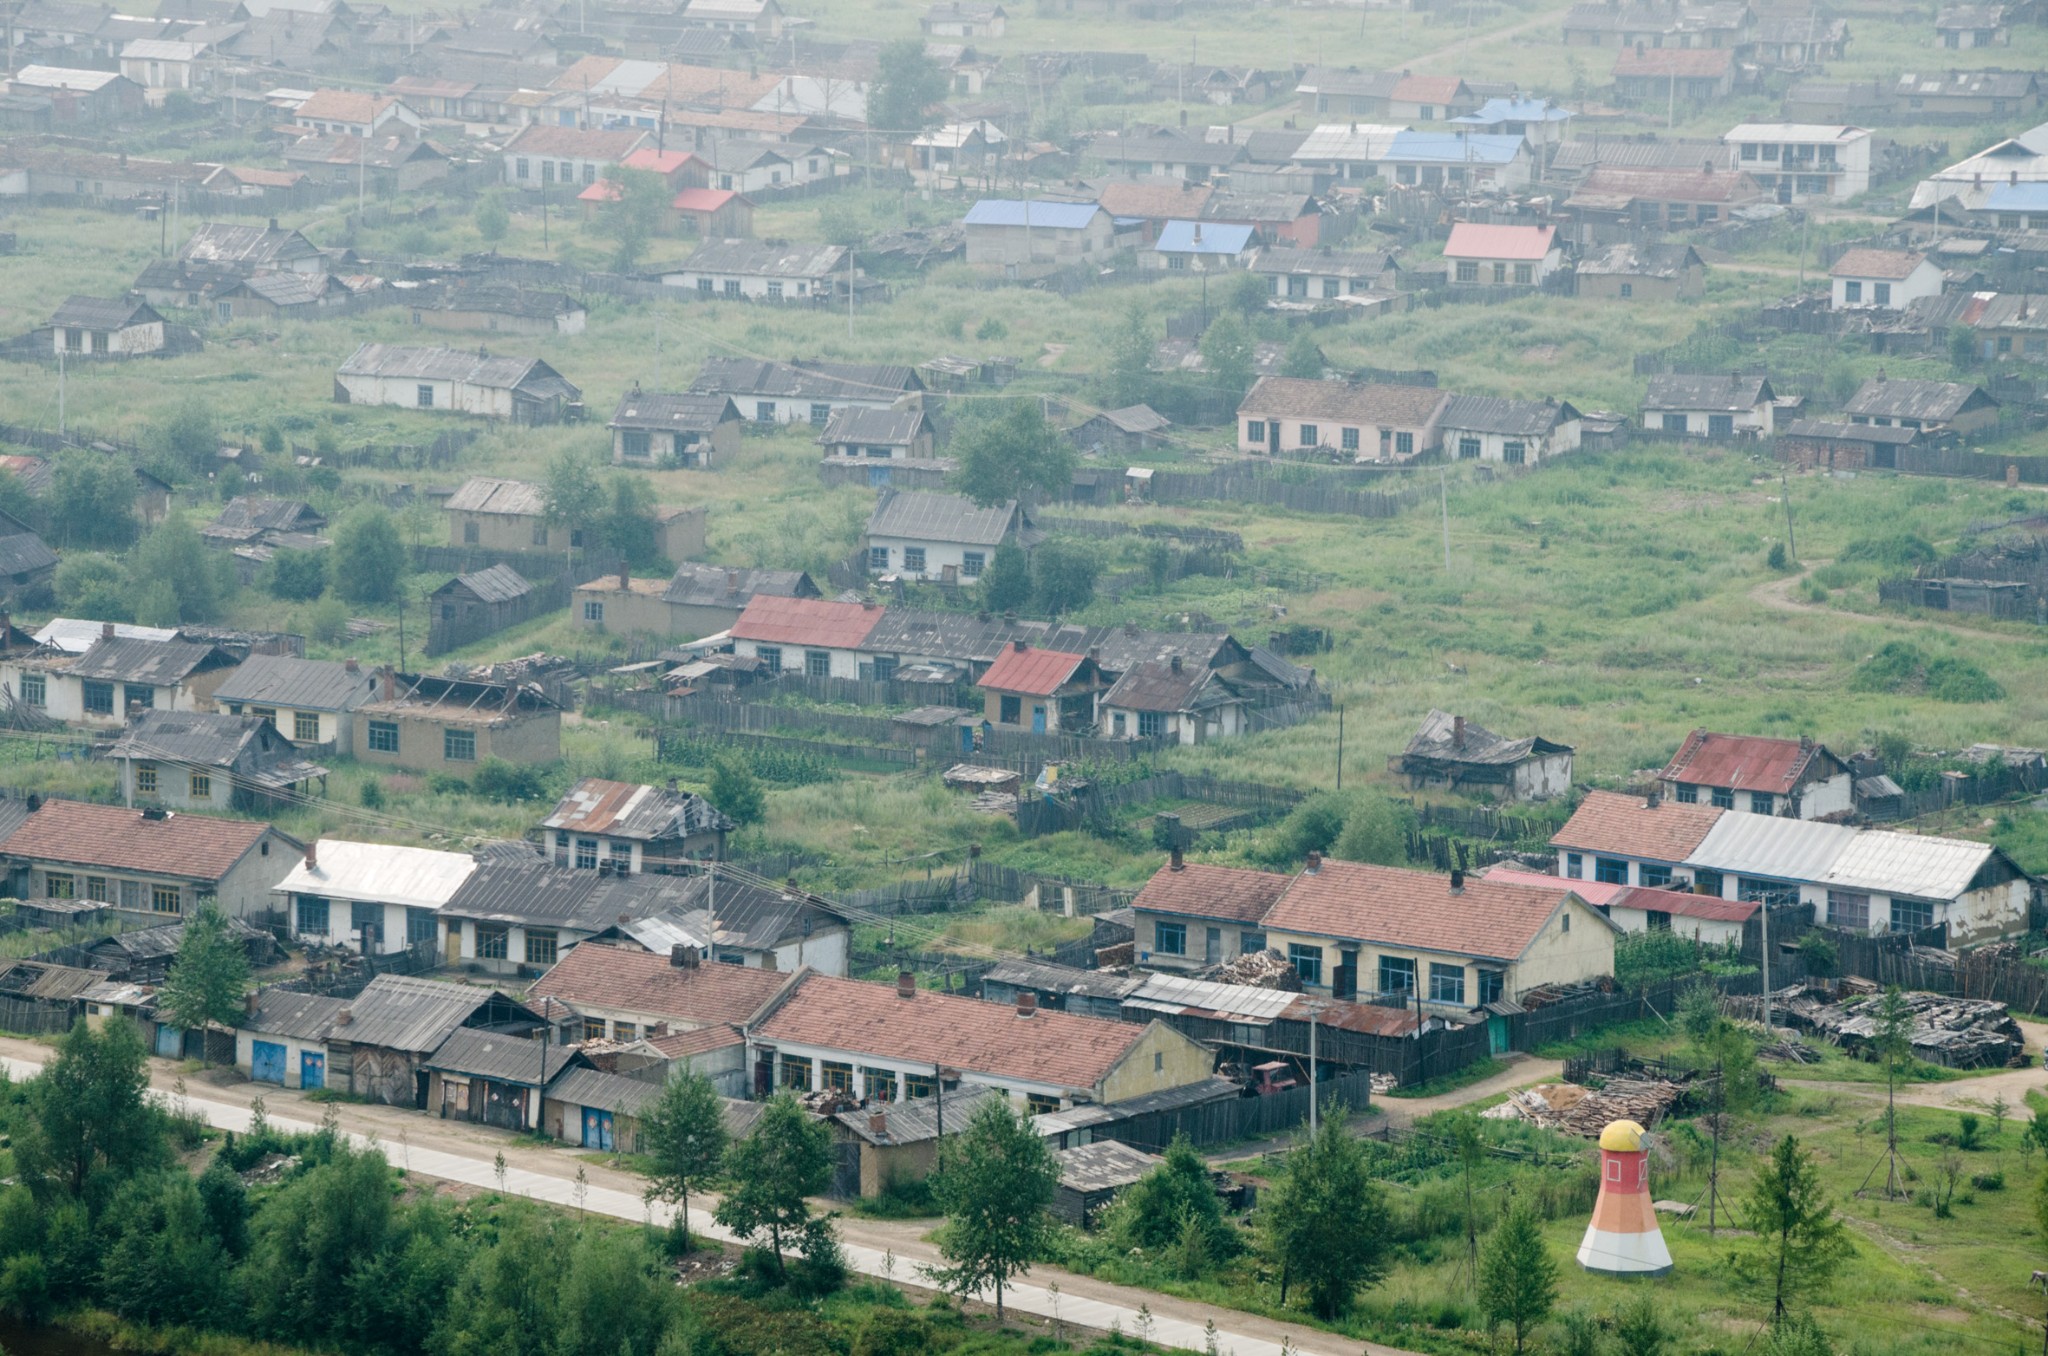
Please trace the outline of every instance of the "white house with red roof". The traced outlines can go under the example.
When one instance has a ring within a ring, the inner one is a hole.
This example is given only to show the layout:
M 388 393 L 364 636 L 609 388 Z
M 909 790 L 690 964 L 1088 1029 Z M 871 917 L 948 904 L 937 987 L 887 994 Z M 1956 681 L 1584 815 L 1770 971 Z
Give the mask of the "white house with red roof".
M 1539 287 L 1561 265 L 1562 257 L 1554 226 L 1500 225 L 1455 223 L 1443 253 L 1448 266 L 1448 279 L 1453 285 L 1499 287 Z
M 1740 944 L 1744 925 L 1760 906 L 1756 901 L 1731 900 L 1683 891 L 1609 884 L 1583 880 L 1570 881 L 1538 872 L 1507 867 L 1493 867 L 1483 873 L 1488 881 L 1541 888 L 1568 887 L 1604 914 L 1623 932 L 1670 931 L 1707 945 Z
M 1807 735 L 1796 739 L 1732 735 L 1694 729 L 1659 775 L 1659 783 L 1671 799 L 1682 804 L 1706 804 L 1752 813 L 1818 819 L 1849 814 L 1853 808 L 1853 776 L 1848 766 Z
M 1157 872 L 1132 901 L 1137 962 L 1150 968 L 1167 971 L 1204 969 L 1268 949 L 1263 918 L 1292 880 L 1283 873 L 1187 862 L 1176 848 L 1165 869 Z
M 811 677 L 858 679 L 866 639 L 885 613 L 879 604 L 760 594 L 751 599 L 729 630 L 737 656 L 760 658 L 767 673 L 796 673 Z
M 173 922 L 209 899 L 232 918 L 271 909 L 273 890 L 301 859 L 306 846 L 264 822 L 156 809 L 137 810 L 53 798 L 29 814 L 7 839 L 1 855 L 15 897 L 98 901 L 129 915 L 156 922 Z
M 1002 651 L 977 682 L 985 695 L 984 720 L 991 726 L 1040 734 L 1083 734 L 1095 726 L 1097 697 L 1109 686 L 1095 659 L 1088 655 L 1035 647 L 1019 638 Z
M 1912 301 L 1941 295 L 1944 284 L 1944 271 L 1925 255 L 1916 251 L 1861 248 L 1847 250 L 1830 268 L 1831 309 L 1905 310 Z

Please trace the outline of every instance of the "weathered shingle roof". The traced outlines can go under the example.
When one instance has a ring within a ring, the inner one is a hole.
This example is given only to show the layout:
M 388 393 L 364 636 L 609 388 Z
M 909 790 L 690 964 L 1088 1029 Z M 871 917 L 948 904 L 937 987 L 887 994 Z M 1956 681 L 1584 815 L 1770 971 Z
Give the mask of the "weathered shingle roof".
M 683 837 L 690 834 L 730 832 L 736 825 L 709 802 L 695 793 L 586 776 L 571 787 L 541 824 L 542 828 L 649 841 Z
M 52 314 L 48 322 L 52 325 L 101 330 L 114 330 L 163 320 L 161 316 L 145 302 L 133 297 L 107 299 L 81 295 L 71 295 Z
M 571 1069 L 555 1080 L 546 1093 L 550 1100 L 572 1105 L 589 1107 L 628 1116 L 637 1116 L 661 1097 L 663 1084 L 592 1069 Z
M 484 603 L 508 602 L 531 593 L 534 586 L 509 565 L 498 563 L 479 571 L 461 573 L 434 591 L 436 597 L 460 589 L 465 590 Z
M 434 1050 L 492 1001 L 508 1001 L 491 989 L 412 976 L 379 975 L 349 1003 L 351 1022 L 331 1033 L 333 1037 L 359 1045 L 424 1054 Z
M 688 563 L 680 565 L 662 593 L 664 601 L 678 605 L 744 607 L 755 595 L 818 598 L 819 591 L 804 572 L 753 568 L 738 569 L 699 563 Z
M 203 768 L 232 769 L 234 781 L 283 790 L 326 773 L 327 769 L 298 756 L 297 748 L 266 719 L 222 713 L 152 709 L 139 712 L 106 753 L 109 758 L 169 762 Z
M 444 509 L 453 512 L 491 513 L 527 517 L 542 516 L 546 510 L 540 487 L 529 482 L 486 476 L 473 476 L 462 484 L 444 504 Z
M 844 443 L 868 445 L 906 446 L 916 441 L 929 427 L 929 417 L 920 409 L 880 409 L 848 405 L 835 411 L 817 440 L 820 444 L 829 445 Z
M 1759 374 L 1666 374 L 1650 376 L 1643 407 L 1648 410 L 1676 410 L 1745 413 L 1774 397 L 1766 377 Z
M 1438 388 L 1352 383 L 1267 376 L 1257 381 L 1240 406 L 1240 414 L 1304 419 L 1400 428 L 1425 426 L 1436 416 L 1450 398 Z
M 235 660 L 216 646 L 179 641 L 156 641 L 118 637 L 100 640 L 69 667 L 68 674 L 81 679 L 109 680 L 158 686 L 175 686 L 199 670 L 232 666 Z
M 1446 405 L 1439 424 L 1446 432 L 1465 431 L 1521 436 L 1538 436 L 1550 434 L 1561 423 L 1579 417 L 1573 406 L 1549 401 L 1532 401 L 1507 398 L 1452 395 Z
M 730 397 L 721 394 L 644 392 L 636 388 L 622 396 L 609 426 L 618 429 L 673 430 L 709 434 L 722 423 L 743 418 Z
M 338 367 L 337 375 L 448 381 L 489 389 L 516 389 L 543 396 L 559 396 L 572 400 L 580 397 L 580 390 L 540 359 L 499 356 L 448 348 L 364 343 Z
M 815 245 L 795 246 L 745 239 L 725 239 L 704 242 L 683 263 L 668 271 L 774 277 L 825 278 L 845 270 L 846 248 L 838 245 Z
M 804 362 L 785 364 L 744 358 L 707 358 L 692 388 L 693 392 L 822 400 L 892 401 L 906 393 L 924 389 L 913 368 L 901 365 Z
M 236 1022 L 237 1028 L 260 1035 L 277 1036 L 315 1043 L 324 1041 L 332 1031 L 335 1020 L 349 1002 L 341 998 L 297 992 L 271 986 L 260 991 L 254 1011 L 244 1013 Z
M 867 536 L 994 547 L 1010 539 L 1022 520 L 1015 500 L 985 508 L 959 495 L 883 489 L 866 528 Z
M 354 672 L 342 661 L 310 660 L 289 656 L 251 655 L 214 690 L 215 704 L 242 703 L 283 708 L 330 711 L 351 711 L 375 694 L 376 676 L 360 666 Z
M 1404 751 L 1405 757 L 1453 763 L 1494 766 L 1511 766 L 1532 757 L 1571 751 L 1571 747 L 1534 736 L 1512 739 L 1498 735 L 1469 720 L 1461 722 L 1450 713 L 1433 709 L 1426 717 Z
M 545 1086 L 567 1067 L 585 1062 L 577 1049 L 533 1039 L 458 1028 L 422 1063 L 427 1069 L 528 1086 Z
M 1915 251 L 1857 248 L 1844 252 L 1829 269 L 1830 277 L 1890 279 L 1899 280 L 1907 278 L 1926 260 L 1926 256 Z
M 1689 267 L 1703 264 L 1695 248 L 1686 244 L 1637 244 L 1623 242 L 1581 259 L 1576 270 L 1582 276 L 1614 275 L 1631 277 L 1680 278 Z
M 1913 419 L 1926 423 L 1947 421 L 1968 406 L 1999 403 L 1979 388 L 1968 384 L 1904 378 L 1873 378 L 1866 381 L 1844 407 L 1847 414 Z

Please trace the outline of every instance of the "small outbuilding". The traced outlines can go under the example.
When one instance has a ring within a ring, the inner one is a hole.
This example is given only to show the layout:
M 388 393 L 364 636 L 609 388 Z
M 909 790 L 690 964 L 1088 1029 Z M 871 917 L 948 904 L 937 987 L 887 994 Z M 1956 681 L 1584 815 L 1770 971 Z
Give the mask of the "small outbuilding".
M 1572 747 L 1534 736 L 1509 740 L 1459 716 L 1432 709 L 1403 753 L 1390 761 L 1389 770 L 1404 777 L 1412 790 L 1488 791 L 1507 801 L 1543 800 L 1568 793 L 1572 779 Z
M 430 629 L 426 652 L 431 657 L 474 643 L 527 620 L 539 609 L 534 585 L 509 566 L 501 563 L 479 571 L 460 574 L 437 588 L 430 596 Z

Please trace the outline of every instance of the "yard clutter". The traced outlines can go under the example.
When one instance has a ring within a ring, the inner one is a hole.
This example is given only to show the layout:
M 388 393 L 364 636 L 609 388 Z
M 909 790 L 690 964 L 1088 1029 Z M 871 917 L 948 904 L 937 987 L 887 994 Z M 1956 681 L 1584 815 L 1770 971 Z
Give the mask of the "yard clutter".
M 1911 1042 L 1915 1059 L 1954 1068 L 2025 1067 L 2030 1061 L 2019 1026 L 2002 1003 L 1911 991 L 1902 996 L 1913 1015 Z M 1873 1053 L 1877 1037 L 1877 996 L 1865 997 L 1838 1003 L 1818 992 L 1802 992 L 1786 1001 L 1783 1010 L 1789 1024 L 1810 1030 L 1853 1054 Z
M 1590 1139 L 1597 1139 L 1612 1121 L 1630 1121 L 1652 1126 L 1687 1092 L 1684 1084 L 1656 1078 L 1625 1077 L 1612 1079 L 1598 1090 L 1568 1083 L 1544 1084 L 1510 1094 L 1506 1101 L 1480 1114 L 1489 1119 L 1526 1120 L 1542 1127 Z

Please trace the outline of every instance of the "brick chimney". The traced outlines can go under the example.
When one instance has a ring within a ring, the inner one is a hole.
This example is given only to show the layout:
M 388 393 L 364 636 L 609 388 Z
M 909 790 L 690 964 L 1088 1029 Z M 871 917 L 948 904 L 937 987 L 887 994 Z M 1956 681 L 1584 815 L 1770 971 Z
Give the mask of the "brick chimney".
M 1029 648 L 1028 641 L 1019 638 L 1011 640 L 1012 647 L 1015 652 L 1026 652 Z
M 305 867 L 309 871 L 317 871 L 318 867 L 317 854 L 317 840 L 308 843 L 304 856 Z
M 1037 996 L 1035 992 L 1028 990 L 1020 990 L 1017 995 L 1016 1004 L 1016 1015 L 1020 1018 L 1030 1018 L 1034 1016 L 1037 1010 Z
M 1462 895 L 1465 887 L 1465 871 L 1460 868 L 1455 868 L 1450 872 L 1449 883 L 1449 890 L 1452 895 Z
M 907 969 L 900 970 L 897 979 L 897 992 L 899 997 L 907 999 L 916 997 L 916 981 L 914 973 Z
M 875 1111 L 870 1114 L 868 1122 L 870 1133 L 881 1136 L 886 1130 L 886 1116 L 883 1112 Z
M 1183 663 L 1182 656 L 1175 654 L 1170 657 L 1169 663 L 1171 672 L 1178 674 L 1182 672 L 1183 668 Z
M 346 672 L 352 675 L 356 674 L 360 671 L 360 667 L 358 659 L 350 657 L 344 660 L 344 667 Z
M 739 575 L 737 570 L 726 569 L 726 587 L 728 595 L 735 594 L 739 591 Z
M 1322 854 L 1318 851 L 1310 851 L 1307 855 L 1303 874 L 1313 875 L 1319 873 L 1323 859 Z
M 1644 808 L 1648 810 L 1657 810 L 1661 804 L 1661 790 L 1652 790 L 1646 794 Z
M 1170 850 L 1169 863 L 1169 870 L 1176 872 L 1184 871 L 1185 867 L 1183 849 L 1179 846 L 1175 846 Z
M 1453 716 L 1453 747 L 1457 750 L 1463 750 L 1465 746 L 1465 718 L 1461 715 Z
M 621 591 L 627 591 L 630 586 L 630 574 L 629 567 L 622 562 L 618 571 L 619 586 Z
M 115 624 L 111 622 L 103 622 L 101 635 L 102 639 L 110 640 L 115 638 Z
M 395 671 L 392 666 L 386 665 L 383 669 L 383 691 L 382 700 L 389 702 L 396 700 L 396 692 Z

